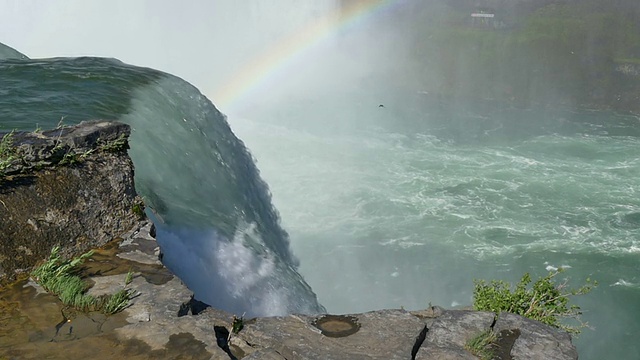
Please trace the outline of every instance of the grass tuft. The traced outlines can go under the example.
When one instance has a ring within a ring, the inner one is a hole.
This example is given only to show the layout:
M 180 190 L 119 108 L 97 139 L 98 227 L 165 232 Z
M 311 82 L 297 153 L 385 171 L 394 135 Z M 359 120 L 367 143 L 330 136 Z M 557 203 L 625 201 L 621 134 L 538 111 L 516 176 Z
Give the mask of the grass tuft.
M 4 135 L 0 140 L 0 177 L 4 174 L 4 170 L 10 166 L 12 162 L 16 159 L 15 153 L 15 149 L 13 145 L 14 139 L 14 130 L 9 133 Z
M 115 153 L 123 151 L 128 149 L 128 144 L 127 137 L 125 134 L 121 134 L 118 138 L 112 141 L 106 143 L 100 146 L 100 150 L 107 152 Z
M 122 311 L 128 306 L 133 294 L 131 289 L 124 288 L 114 294 L 97 297 L 85 294 L 89 287 L 76 273 L 77 267 L 83 263 L 86 259 L 92 256 L 94 252 L 90 251 L 77 258 L 63 261 L 59 254 L 60 248 L 57 246 L 52 249 L 49 259 L 32 271 L 31 275 L 34 279 L 37 282 L 50 293 L 57 295 L 63 304 L 73 307 L 81 311 L 99 311 L 105 314 L 113 314 Z M 127 279 L 132 278 L 132 274 L 128 273 Z
M 106 314 L 112 314 L 120 312 L 129 306 L 129 301 L 133 296 L 132 290 L 124 288 L 114 294 L 107 296 L 102 304 L 102 312 Z
M 465 349 L 482 360 L 492 360 L 495 356 L 495 351 L 494 347 L 497 340 L 497 336 L 491 329 L 487 329 L 473 338 L 468 341 L 465 345 Z

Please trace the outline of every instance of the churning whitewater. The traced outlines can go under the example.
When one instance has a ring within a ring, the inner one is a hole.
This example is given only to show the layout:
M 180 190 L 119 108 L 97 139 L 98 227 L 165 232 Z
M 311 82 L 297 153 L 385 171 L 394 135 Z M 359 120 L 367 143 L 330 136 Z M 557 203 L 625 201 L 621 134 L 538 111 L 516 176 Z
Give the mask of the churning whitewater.
M 1 54 L 9 54 L 0 64 L 0 83 L 5 84 L 0 102 L 0 116 L 3 120 L 2 127 L 34 131 L 36 126 L 47 128 L 93 119 L 111 119 L 125 122 L 132 127 L 130 156 L 134 162 L 136 187 L 150 209 L 158 230 L 158 240 L 165 254 L 164 261 L 194 291 L 197 298 L 214 306 L 236 313 L 252 316 L 324 312 L 314 293 L 297 271 L 298 261 L 290 251 L 288 234 L 280 227 L 278 214 L 272 205 L 268 187 L 261 178 L 250 154 L 243 144 L 232 132 L 224 116 L 195 87 L 176 77 L 154 70 L 126 65 L 116 60 L 84 57 L 29 60 L 5 47 Z

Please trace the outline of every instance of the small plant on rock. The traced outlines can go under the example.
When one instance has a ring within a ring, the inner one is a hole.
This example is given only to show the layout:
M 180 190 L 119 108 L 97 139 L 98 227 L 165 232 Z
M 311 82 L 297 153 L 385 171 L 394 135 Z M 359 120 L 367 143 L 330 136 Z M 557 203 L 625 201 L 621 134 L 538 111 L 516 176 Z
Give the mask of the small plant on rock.
M 234 314 L 232 322 L 232 333 L 237 334 L 244 328 L 244 315 L 240 317 L 236 317 Z
M 128 143 L 127 138 L 125 134 L 121 134 L 118 138 L 109 142 L 105 143 L 100 146 L 100 150 L 107 152 L 115 153 L 123 151 L 128 149 Z
M 0 178 L 4 174 L 4 170 L 10 166 L 12 162 L 16 159 L 15 153 L 15 149 L 13 143 L 14 131 L 4 135 L 0 140 Z
M 132 206 L 132 213 L 140 220 L 142 220 L 146 218 L 145 209 L 145 205 L 141 201 L 139 202 L 135 202 Z
M 497 337 L 491 328 L 486 330 L 466 342 L 465 349 L 482 360 L 490 360 L 494 359 L 495 355 L 495 345 L 497 341 Z
M 537 280 L 530 286 L 532 280 L 529 274 L 525 273 L 514 289 L 510 284 L 503 281 L 492 280 L 489 284 L 483 280 L 475 280 L 474 295 L 474 309 L 499 313 L 503 311 L 514 313 L 564 330 L 571 333 L 577 334 L 588 325 L 580 320 L 581 311 L 578 305 L 569 305 L 570 297 L 588 293 L 597 285 L 596 281 L 587 280 L 587 284 L 577 289 L 568 289 L 568 280 L 565 279 L 562 283 L 556 284 L 554 280 L 564 269 L 558 269 Z M 571 326 L 561 323 L 561 319 L 570 318 L 579 322 L 578 326 Z

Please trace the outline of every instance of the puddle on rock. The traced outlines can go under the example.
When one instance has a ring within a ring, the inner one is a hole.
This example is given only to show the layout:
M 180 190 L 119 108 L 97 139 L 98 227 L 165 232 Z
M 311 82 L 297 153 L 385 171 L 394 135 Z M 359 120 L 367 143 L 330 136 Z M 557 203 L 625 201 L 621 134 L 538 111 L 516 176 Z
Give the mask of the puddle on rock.
M 117 239 L 94 251 L 94 255 L 83 264 L 83 274 L 87 276 L 103 276 L 125 274 L 132 270 L 135 273 L 140 273 L 145 279 L 148 282 L 155 285 L 161 285 L 166 283 L 174 277 L 167 268 L 161 265 L 155 264 L 146 264 L 128 260 L 115 256 L 121 251 L 118 247 L 122 239 Z
M 84 313 L 76 311 L 63 305 L 57 297 L 44 292 L 39 292 L 25 279 L 0 288 L 0 359 L 69 359 L 76 358 L 109 359 L 119 358 L 130 359 L 209 359 L 212 355 L 205 350 L 205 345 L 190 334 L 173 335 L 165 349 L 153 350 L 145 343 L 139 340 L 120 340 L 112 330 L 128 325 L 126 312 L 108 316 L 98 312 Z M 81 277 L 124 274 L 130 271 L 141 274 L 150 283 L 163 284 L 170 280 L 173 276 L 167 269 L 160 265 L 133 262 L 117 257 L 119 241 L 115 241 L 96 251 L 92 258 L 85 262 L 80 272 Z
M 320 330 L 323 335 L 337 338 L 349 336 L 359 331 L 360 327 L 357 318 L 352 316 L 336 315 L 325 315 L 313 321 L 313 325 Z
M 1 311 L 0 320 L 0 355 L 11 354 L 13 350 L 25 346 L 37 344 L 37 348 L 47 349 L 48 344 L 60 343 L 88 338 L 126 325 L 126 314 L 122 313 L 109 316 L 97 312 L 87 313 L 78 312 L 65 306 L 54 296 L 47 293 L 40 293 L 25 279 L 0 289 L 0 307 Z

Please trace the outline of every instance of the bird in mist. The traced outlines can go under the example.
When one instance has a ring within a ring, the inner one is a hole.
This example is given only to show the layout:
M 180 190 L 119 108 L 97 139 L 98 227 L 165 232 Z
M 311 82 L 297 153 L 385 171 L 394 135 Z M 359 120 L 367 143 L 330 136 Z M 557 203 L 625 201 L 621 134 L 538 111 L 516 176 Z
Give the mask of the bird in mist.
M 383 108 L 386 107 L 382 104 L 378 105 L 379 108 Z

